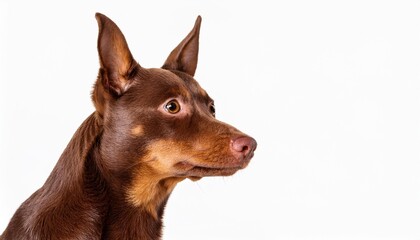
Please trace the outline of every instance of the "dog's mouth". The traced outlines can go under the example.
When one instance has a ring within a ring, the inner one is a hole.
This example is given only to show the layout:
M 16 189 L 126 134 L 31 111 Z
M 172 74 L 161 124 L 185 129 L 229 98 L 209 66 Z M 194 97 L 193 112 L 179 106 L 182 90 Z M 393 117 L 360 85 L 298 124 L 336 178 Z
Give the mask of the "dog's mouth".
M 175 167 L 177 170 L 179 176 L 187 177 L 193 180 L 197 180 L 202 177 L 213 176 L 230 176 L 234 174 L 239 170 L 243 169 L 248 165 L 249 161 L 246 161 L 238 164 L 225 166 L 219 165 L 207 165 L 191 163 L 187 161 L 183 161 L 176 164 Z

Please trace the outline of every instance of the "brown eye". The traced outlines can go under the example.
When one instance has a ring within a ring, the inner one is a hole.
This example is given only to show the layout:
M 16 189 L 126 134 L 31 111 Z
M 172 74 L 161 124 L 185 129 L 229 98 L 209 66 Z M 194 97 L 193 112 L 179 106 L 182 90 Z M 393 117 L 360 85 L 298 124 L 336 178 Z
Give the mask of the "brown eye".
M 172 114 L 174 114 L 178 113 L 181 109 L 181 107 L 179 103 L 175 100 L 172 100 L 168 102 L 164 107 L 166 111 Z
M 214 103 L 213 102 L 210 106 L 210 112 L 214 117 L 216 112 Z

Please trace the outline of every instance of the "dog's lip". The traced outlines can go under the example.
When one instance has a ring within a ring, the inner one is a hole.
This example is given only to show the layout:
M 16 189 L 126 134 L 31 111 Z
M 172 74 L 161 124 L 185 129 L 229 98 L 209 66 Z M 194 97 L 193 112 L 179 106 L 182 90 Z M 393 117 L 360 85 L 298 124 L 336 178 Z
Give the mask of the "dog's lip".
M 188 170 L 196 168 L 197 169 L 208 169 L 212 170 L 227 169 L 241 169 L 248 163 L 243 162 L 236 164 L 216 165 L 196 163 L 192 163 L 188 161 L 181 161 L 176 164 L 176 167 L 183 169 Z
M 229 165 L 211 165 L 197 164 L 186 161 L 182 161 L 178 163 L 177 162 L 176 166 L 179 171 L 179 175 L 190 176 L 194 177 L 213 176 L 229 176 L 237 172 L 237 171 L 246 167 L 249 161 L 240 163 L 241 164 Z

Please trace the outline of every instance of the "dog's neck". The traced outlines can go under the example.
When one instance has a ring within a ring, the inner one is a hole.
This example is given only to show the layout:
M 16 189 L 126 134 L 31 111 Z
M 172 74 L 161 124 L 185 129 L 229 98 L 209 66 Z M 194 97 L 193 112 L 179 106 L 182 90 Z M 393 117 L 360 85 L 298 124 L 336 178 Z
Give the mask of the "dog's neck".
M 126 187 L 112 182 L 106 171 L 105 173 L 101 165 L 102 157 L 100 152 L 100 142 L 98 141 L 93 147 L 87 159 L 86 165 L 85 170 L 84 189 L 90 189 L 90 186 L 96 186 L 95 192 L 92 192 L 94 202 L 101 201 L 106 203 L 106 208 L 97 208 L 103 212 L 99 220 L 102 224 L 102 239 L 160 239 L 162 232 L 162 218 L 164 211 L 170 192 L 166 188 L 162 188 L 159 183 L 153 184 L 146 186 L 139 186 L 139 199 L 145 199 L 138 204 L 128 197 L 129 193 L 126 192 Z M 147 181 L 151 183 L 149 176 L 144 175 L 142 180 L 137 183 L 141 184 Z M 100 194 L 106 191 L 106 197 L 102 198 Z
M 153 216 L 145 209 L 133 206 L 134 205 L 127 204 L 123 201 L 116 199 L 112 200 L 109 207 L 102 231 L 102 239 L 151 239 L 149 240 L 161 239 L 162 231 L 162 224 L 161 217 L 163 213 L 167 198 L 166 198 L 164 203 L 161 204 L 158 210 L 159 218 L 157 219 Z
M 160 180 L 154 178 L 154 174 L 147 171 L 140 175 L 140 179 L 132 179 L 133 185 L 130 189 L 138 189 L 133 192 L 127 192 L 128 186 L 119 184 L 125 181 L 116 181 L 115 176 L 110 176 L 103 166 L 103 157 L 101 153 L 101 139 L 100 134 L 86 157 L 84 172 L 84 190 L 94 188 L 91 193 L 94 202 L 101 202 L 106 203 L 106 207 L 99 205 L 97 210 L 102 212 L 100 221 L 102 226 L 102 239 L 160 239 L 162 232 L 162 219 L 165 207 L 170 194 L 179 180 L 175 178 Z M 97 118 L 97 122 L 101 122 L 101 118 Z M 145 170 L 140 167 L 139 171 Z M 135 199 L 129 197 L 136 196 Z
M 162 218 L 165 206 L 170 193 L 176 184 L 174 180 L 168 181 L 174 183 L 167 186 L 166 181 L 157 182 L 137 193 L 140 200 L 142 195 L 144 199 L 151 198 L 152 202 L 144 201 L 134 202 L 127 198 L 127 193 L 120 189 L 115 188 L 105 176 L 101 169 L 100 141 L 103 130 L 102 119 L 94 113 L 80 126 L 60 158 L 58 163 L 42 188 L 31 197 L 38 199 L 39 208 L 32 216 L 37 218 L 38 222 L 47 222 L 58 232 L 63 231 L 77 233 L 81 233 L 83 237 L 110 239 L 160 239 L 162 226 Z M 55 221 L 44 220 L 55 215 Z M 41 233 L 40 236 L 52 236 L 47 233 Z M 77 238 L 82 236 L 75 236 L 70 234 L 69 238 Z M 138 180 L 137 184 L 141 185 L 146 183 Z M 52 203 L 54 208 L 48 208 Z M 59 224 L 59 228 L 52 226 Z
M 99 221 L 105 214 L 107 207 L 106 198 L 107 188 L 101 177 L 94 173 L 98 170 L 93 166 L 86 164 L 93 161 L 89 156 L 92 149 L 94 149 L 98 139 L 102 132 L 103 127 L 96 114 L 92 114 L 81 125 L 73 136 L 44 185 L 22 204 L 12 219 L 5 233 L 5 239 L 27 239 L 31 238 L 42 239 L 96 239 L 101 236 L 103 223 Z M 15 226 L 26 226 L 24 228 Z

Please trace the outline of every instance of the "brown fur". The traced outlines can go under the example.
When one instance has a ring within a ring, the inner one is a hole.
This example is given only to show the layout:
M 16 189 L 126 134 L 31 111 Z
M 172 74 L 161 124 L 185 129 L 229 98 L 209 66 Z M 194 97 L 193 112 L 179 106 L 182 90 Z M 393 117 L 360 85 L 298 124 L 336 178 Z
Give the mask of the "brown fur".
M 15 213 L 1 239 L 147 239 L 160 239 L 164 208 L 169 197 L 176 184 L 185 179 L 197 180 L 206 176 L 228 176 L 247 166 L 256 147 L 256 141 L 232 127 L 215 119 L 213 109 L 213 101 L 193 78 L 196 68 L 198 52 L 198 41 L 201 19 L 198 17 L 194 28 L 182 42 L 171 52 L 162 69 L 144 69 L 133 58 L 123 35 L 117 26 L 105 16 L 98 13 L 96 16 L 99 26 L 98 49 L 101 67 L 92 93 L 92 97 L 96 111 L 85 120 L 76 132 L 43 186 L 25 201 Z M 172 100 L 178 103 L 179 111 L 171 112 L 164 107 Z

